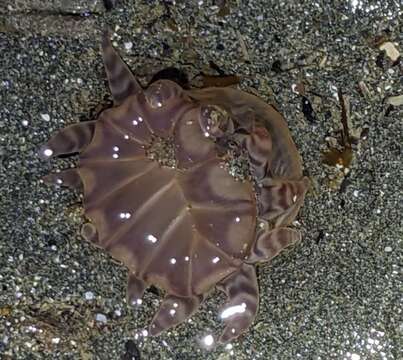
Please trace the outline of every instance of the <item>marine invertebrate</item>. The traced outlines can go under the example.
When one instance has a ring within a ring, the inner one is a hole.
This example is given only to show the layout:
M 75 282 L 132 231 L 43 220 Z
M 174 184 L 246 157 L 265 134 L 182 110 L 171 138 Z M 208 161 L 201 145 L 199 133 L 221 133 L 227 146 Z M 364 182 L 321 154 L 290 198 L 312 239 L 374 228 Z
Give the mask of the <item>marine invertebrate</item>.
M 113 107 L 104 111 L 97 120 L 71 125 L 55 134 L 39 152 L 46 158 L 63 154 L 79 153 L 78 167 L 49 175 L 44 179 L 50 183 L 83 188 L 85 216 L 91 221 L 82 226 L 83 237 L 122 262 L 129 270 L 127 294 L 131 303 L 139 302 L 147 286 L 152 284 L 164 290 L 166 295 L 150 326 L 150 333 L 154 335 L 180 323 L 193 314 L 211 289 L 217 286 L 226 293 L 228 300 L 220 314 L 226 326 L 219 340 L 226 342 L 238 336 L 250 326 L 257 312 L 259 296 L 254 264 L 270 260 L 284 248 L 300 239 L 299 231 L 286 227 L 294 219 L 303 201 L 309 183 L 302 175 L 301 161 L 283 117 L 271 106 L 254 96 L 238 90 L 227 88 L 215 88 L 184 90 L 177 84 L 168 80 L 160 80 L 143 89 L 105 36 L 102 45 L 104 63 L 114 103 Z M 223 165 L 223 154 L 230 143 L 246 150 L 253 181 L 235 179 Z M 167 156 L 158 158 L 162 148 Z M 265 227 L 258 226 L 258 220 L 266 223 Z

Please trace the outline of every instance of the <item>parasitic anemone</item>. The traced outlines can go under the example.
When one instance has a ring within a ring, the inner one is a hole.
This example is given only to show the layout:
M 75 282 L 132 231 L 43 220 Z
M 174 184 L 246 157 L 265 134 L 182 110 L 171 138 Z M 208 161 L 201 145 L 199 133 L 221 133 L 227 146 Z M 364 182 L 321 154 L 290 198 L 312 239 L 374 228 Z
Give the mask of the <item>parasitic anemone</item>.
M 173 81 L 159 80 L 143 89 L 112 46 L 106 34 L 102 42 L 103 59 L 114 103 L 113 107 L 102 112 L 97 120 L 71 125 L 57 132 L 41 149 L 41 156 L 47 158 L 79 152 L 78 167 L 45 176 L 45 182 L 82 189 L 85 215 L 89 221 L 83 225 L 81 232 L 84 238 L 123 263 L 129 270 L 127 293 L 130 304 L 139 303 L 146 288 L 153 285 L 163 290 L 166 295 L 149 328 L 150 335 L 155 335 L 182 322 L 195 312 L 211 290 L 216 287 L 226 293 L 227 301 L 220 314 L 226 326 L 218 339 L 223 343 L 239 336 L 252 324 L 258 310 L 259 294 L 255 265 L 270 260 L 286 247 L 300 239 L 300 232 L 287 226 L 295 219 L 310 183 L 307 178 L 303 177 L 301 160 L 284 119 L 274 107 L 255 96 L 233 88 L 211 88 L 185 90 Z M 236 176 L 229 170 L 228 159 L 236 160 L 237 154 L 245 154 L 249 176 Z

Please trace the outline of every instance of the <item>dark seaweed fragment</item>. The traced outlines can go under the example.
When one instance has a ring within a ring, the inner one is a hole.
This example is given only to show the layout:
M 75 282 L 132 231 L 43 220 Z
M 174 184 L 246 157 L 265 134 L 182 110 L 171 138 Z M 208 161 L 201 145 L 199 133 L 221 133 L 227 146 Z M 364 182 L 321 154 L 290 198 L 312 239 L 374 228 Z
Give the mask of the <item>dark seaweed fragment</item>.
M 280 60 L 275 60 L 272 65 L 270 69 L 276 73 L 281 73 L 283 70 L 282 64 Z
M 140 352 L 136 344 L 133 340 L 128 340 L 125 344 L 125 352 L 122 357 L 121 360 L 141 360 L 141 357 Z
M 106 9 L 109 10 L 113 9 L 115 7 L 117 0 L 104 0 L 103 2 Z
M 229 5 L 227 0 L 218 0 L 217 3 L 217 4 L 219 7 L 219 12 L 216 14 L 220 17 L 226 17 L 224 16 L 230 15 L 230 5 Z
M 184 71 L 174 67 L 169 67 L 159 71 L 153 76 L 148 85 L 148 86 L 153 83 L 159 80 L 169 80 L 173 81 L 185 89 L 189 89 L 190 87 L 189 80 L 187 75 Z
M 333 166 L 339 165 L 343 167 L 347 168 L 351 162 L 352 158 L 352 152 L 351 148 L 346 148 L 342 150 L 332 148 L 327 151 L 323 153 L 323 162 L 328 165 Z
M 340 144 L 341 148 L 331 148 L 327 151 L 322 154 L 322 158 L 324 163 L 331 166 L 340 166 L 344 168 L 348 168 L 351 163 L 353 156 L 350 137 L 349 133 L 348 122 L 348 113 L 346 101 L 341 89 L 338 90 L 338 95 L 341 108 L 341 117 L 342 127 Z
M 309 122 L 314 123 L 316 119 L 316 115 L 312 106 L 311 103 L 307 97 L 303 96 L 302 97 L 301 103 L 302 105 L 302 111 L 305 117 Z
M 236 75 L 218 75 L 218 76 L 202 74 L 202 86 L 203 88 L 214 87 L 225 87 L 239 84 L 240 80 L 240 78 Z

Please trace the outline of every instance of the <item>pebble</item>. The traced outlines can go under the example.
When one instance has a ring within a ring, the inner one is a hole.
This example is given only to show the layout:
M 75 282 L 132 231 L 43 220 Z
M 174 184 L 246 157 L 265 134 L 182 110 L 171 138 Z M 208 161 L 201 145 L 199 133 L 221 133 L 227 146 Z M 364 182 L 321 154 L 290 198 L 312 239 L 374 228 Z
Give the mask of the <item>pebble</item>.
M 107 322 L 107 318 L 104 314 L 98 313 L 95 318 L 97 322 L 100 322 L 106 324 Z
M 49 120 L 50 122 L 50 118 L 49 114 L 41 114 L 41 116 L 43 120 L 48 122 Z
M 131 50 L 133 46 L 133 43 L 131 42 L 126 42 L 125 41 L 124 46 L 126 50 Z
M 84 296 L 86 300 L 93 300 L 95 297 L 93 293 L 89 291 L 85 293 Z

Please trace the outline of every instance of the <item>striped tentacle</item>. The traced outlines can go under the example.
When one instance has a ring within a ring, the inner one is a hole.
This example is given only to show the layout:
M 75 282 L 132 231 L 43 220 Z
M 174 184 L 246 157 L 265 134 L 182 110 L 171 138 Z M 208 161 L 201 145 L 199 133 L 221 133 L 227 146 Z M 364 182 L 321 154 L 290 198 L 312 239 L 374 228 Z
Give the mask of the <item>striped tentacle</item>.
M 225 343 L 237 337 L 245 331 L 252 323 L 258 310 L 258 300 L 259 302 L 258 286 L 255 269 L 252 265 L 244 264 L 239 271 L 231 275 L 219 284 L 219 288 L 227 294 L 228 301 L 220 312 L 220 316 L 226 325 L 224 330 L 219 339 L 220 342 Z

